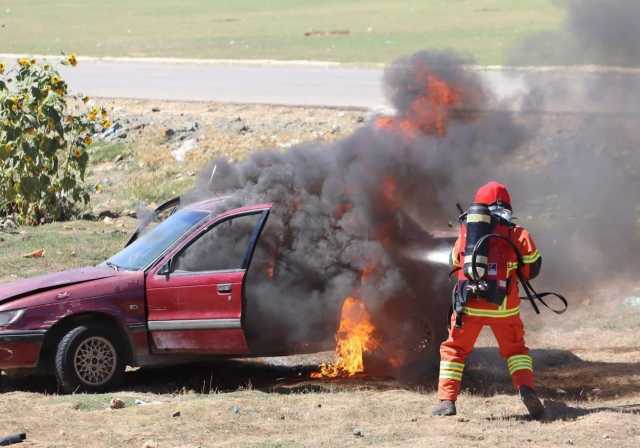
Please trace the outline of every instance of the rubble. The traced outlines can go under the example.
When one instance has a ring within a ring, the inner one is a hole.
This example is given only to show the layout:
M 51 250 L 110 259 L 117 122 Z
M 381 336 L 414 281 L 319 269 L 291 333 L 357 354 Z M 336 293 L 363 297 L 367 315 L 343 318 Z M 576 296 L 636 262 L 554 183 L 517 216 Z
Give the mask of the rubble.
M 252 131 L 251 130 L 251 129 L 241 117 L 237 117 L 235 118 L 229 122 L 229 129 L 234 132 L 242 135 Z
M 111 400 L 110 405 L 110 409 L 122 409 L 126 406 L 124 401 L 120 399 L 115 398 Z
M 186 140 L 179 146 L 171 151 L 172 156 L 174 157 L 176 161 L 180 162 L 184 161 L 187 153 L 188 153 L 197 147 L 197 138 L 191 138 L 193 139 Z
M 6 232 L 9 233 L 13 233 L 17 228 L 17 224 L 10 218 L 6 217 L 4 218 L 0 218 L 0 231 Z
M 116 121 L 112 126 L 100 134 L 99 133 L 98 138 L 106 142 L 110 142 L 114 141 L 118 139 L 123 139 L 127 137 L 127 128 L 125 128 L 121 121 Z
M 26 433 L 22 432 L 24 433 L 17 433 L 2 437 L 0 437 L 0 446 L 6 446 L 14 444 L 20 443 L 25 440 L 26 440 Z

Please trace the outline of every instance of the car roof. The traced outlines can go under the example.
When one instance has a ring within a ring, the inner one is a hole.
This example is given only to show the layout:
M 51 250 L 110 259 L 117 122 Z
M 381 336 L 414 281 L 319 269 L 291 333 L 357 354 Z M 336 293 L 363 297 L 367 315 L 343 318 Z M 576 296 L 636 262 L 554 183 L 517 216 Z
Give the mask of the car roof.
M 213 212 L 217 207 L 223 200 L 228 198 L 230 196 L 220 196 L 218 197 L 212 198 L 192 203 L 184 206 L 182 209 L 191 210 L 205 211 L 209 212 Z
M 240 207 L 229 209 L 220 209 L 219 206 L 224 200 L 230 198 L 230 196 L 219 196 L 216 197 L 193 203 L 187 205 L 182 208 L 184 210 L 190 210 L 203 211 L 211 213 L 215 212 L 219 215 L 223 215 L 233 211 L 237 212 L 259 210 L 269 208 L 273 205 L 270 203 L 256 204 L 252 204 Z

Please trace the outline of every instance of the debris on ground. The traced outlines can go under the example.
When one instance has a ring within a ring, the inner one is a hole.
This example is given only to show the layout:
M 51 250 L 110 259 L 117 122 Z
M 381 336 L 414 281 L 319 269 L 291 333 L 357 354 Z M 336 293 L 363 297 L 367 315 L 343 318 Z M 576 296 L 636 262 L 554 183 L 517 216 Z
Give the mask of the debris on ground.
M 364 437 L 364 433 L 362 429 L 357 427 L 354 427 L 352 431 L 353 435 L 357 437 Z
M 176 411 L 172 413 L 172 417 L 175 418 L 179 417 L 181 416 L 181 412 L 180 411 Z
M 623 302 L 624 304 L 625 305 L 633 308 L 640 309 L 640 296 L 630 296 L 625 298 Z
M 0 218 L 0 231 L 6 232 L 9 233 L 13 233 L 15 232 L 17 228 L 17 224 L 12 219 L 7 217 L 8 218 Z
M 229 128 L 231 131 L 241 135 L 251 132 L 251 129 L 241 117 L 237 117 L 232 120 L 231 120 L 229 124 Z
M 23 442 L 26 438 L 26 433 L 22 432 L 24 433 L 17 433 L 2 437 L 0 437 L 0 446 L 6 446 Z
M 171 151 L 171 155 L 172 154 L 176 161 L 180 162 L 184 161 L 187 153 L 188 153 L 197 147 L 197 138 L 193 138 L 188 140 L 183 141 L 181 145 Z
M 319 36 L 348 36 L 352 32 L 348 29 L 338 29 L 336 30 L 325 31 L 319 30 L 311 30 L 304 33 L 304 37 Z
M 102 140 L 106 142 L 111 142 L 120 139 L 125 139 L 128 135 L 128 128 L 125 127 L 121 121 L 116 121 L 112 126 L 97 136 Z
M 46 252 L 45 248 L 41 248 L 34 251 L 22 255 L 23 258 L 40 258 L 45 257 Z
M 239 414 L 240 412 L 240 407 L 236 405 L 234 405 L 231 407 L 231 411 L 235 414 Z
M 115 398 L 111 400 L 110 405 L 110 409 L 122 409 L 126 406 L 124 401 L 120 399 Z

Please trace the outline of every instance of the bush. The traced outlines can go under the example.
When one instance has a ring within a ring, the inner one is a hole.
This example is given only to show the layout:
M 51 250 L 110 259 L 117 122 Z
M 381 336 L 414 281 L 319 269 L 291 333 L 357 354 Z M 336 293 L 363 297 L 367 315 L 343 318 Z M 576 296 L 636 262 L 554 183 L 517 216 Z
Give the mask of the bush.
M 90 201 L 89 189 L 85 182 L 85 173 L 88 161 L 87 147 L 92 143 L 92 135 L 110 125 L 106 110 L 94 107 L 89 109 L 86 105 L 88 98 L 72 97 L 67 96 L 67 85 L 54 66 L 47 64 L 41 64 L 32 59 L 20 59 L 13 68 L 5 72 L 5 67 L 0 63 L 0 217 L 13 216 L 21 223 L 32 224 L 68 219 L 78 210 L 77 205 Z M 74 55 L 69 55 L 61 64 L 75 66 L 77 62 Z

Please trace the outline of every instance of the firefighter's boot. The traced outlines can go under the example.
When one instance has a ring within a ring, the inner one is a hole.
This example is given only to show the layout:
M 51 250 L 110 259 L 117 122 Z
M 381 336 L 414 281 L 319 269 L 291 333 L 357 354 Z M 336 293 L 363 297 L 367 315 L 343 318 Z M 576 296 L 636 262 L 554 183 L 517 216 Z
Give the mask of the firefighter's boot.
M 439 404 L 435 406 L 432 410 L 432 416 L 451 416 L 456 415 L 456 410 L 455 401 L 447 400 L 441 400 Z
M 544 407 L 542 403 L 533 389 L 527 386 L 523 385 L 519 389 L 519 394 L 520 398 L 524 404 L 528 411 L 531 417 L 536 420 L 540 420 L 544 415 Z

